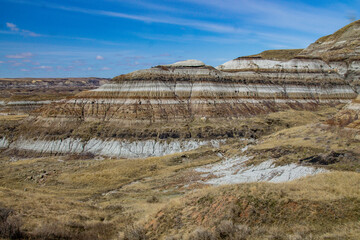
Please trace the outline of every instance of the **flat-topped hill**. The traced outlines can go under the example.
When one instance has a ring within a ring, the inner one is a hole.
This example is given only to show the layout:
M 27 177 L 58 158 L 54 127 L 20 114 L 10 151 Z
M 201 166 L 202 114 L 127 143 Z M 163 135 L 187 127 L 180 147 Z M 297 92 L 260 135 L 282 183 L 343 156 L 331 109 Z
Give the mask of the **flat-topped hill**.
M 253 58 L 258 58 L 270 60 L 285 61 L 295 58 L 303 49 L 281 49 L 277 50 L 267 50 L 262 52 L 258 54 L 251 55 L 237 58 L 238 60 L 242 59 Z

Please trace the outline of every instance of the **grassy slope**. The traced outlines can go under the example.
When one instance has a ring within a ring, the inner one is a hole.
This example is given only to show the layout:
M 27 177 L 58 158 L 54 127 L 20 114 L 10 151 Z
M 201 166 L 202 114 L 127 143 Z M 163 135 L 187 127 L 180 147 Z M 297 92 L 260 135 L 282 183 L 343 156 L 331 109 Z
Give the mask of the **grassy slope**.
M 270 50 L 264 51 L 258 54 L 247 56 L 245 57 L 260 57 L 263 59 L 275 60 L 286 61 L 294 58 L 304 49 L 283 49 L 279 50 Z
M 251 163 L 256 163 L 267 160 L 270 158 L 274 159 L 276 163 L 281 164 L 296 163 L 300 163 L 299 160 L 313 156 L 323 156 L 332 152 L 345 154 L 344 156 L 339 158 L 334 163 L 326 164 L 313 163 L 313 165 L 330 169 L 335 170 L 360 171 L 360 132 L 356 130 L 339 128 L 321 124 L 309 124 L 280 131 L 265 137 L 261 139 L 259 143 L 251 148 L 249 152 L 256 156 Z
M 164 157 L 133 160 L 112 160 L 74 159 L 75 156 L 27 159 L 9 163 L 9 159 L 3 158 L 0 163 L 0 203 L 15 210 L 21 217 L 24 224 L 24 229 L 30 232 L 45 226 L 49 223 L 56 223 L 60 229 L 65 229 L 74 224 L 90 224 L 99 223 L 112 225 L 110 233 L 114 234 L 126 226 L 154 212 L 166 203 L 170 199 L 183 194 L 187 189 L 178 189 L 182 180 L 177 172 L 181 171 L 185 173 L 186 169 L 220 160 L 213 151 L 205 149 L 195 152 L 189 152 L 184 159 L 180 153 Z M 156 195 L 155 201 L 150 200 Z
M 97 232 L 102 239 L 108 239 L 112 236 L 116 236 L 118 231 L 123 232 L 129 224 L 140 222 L 145 223 L 148 236 L 157 239 L 167 235 L 188 234 L 200 226 L 215 235 L 220 231 L 214 226 L 245 224 L 250 231 L 250 239 L 291 235 L 304 235 L 352 237 L 360 234 L 356 229 L 360 225 L 357 221 L 359 209 L 359 173 L 339 172 L 284 184 L 244 184 L 218 188 L 212 187 L 191 193 L 190 190 L 205 188 L 196 181 L 202 178 L 191 170 L 195 167 L 221 160 L 212 149 L 203 148 L 192 152 L 161 157 L 134 160 L 116 159 L 97 160 L 79 156 L 67 156 L 21 159 L 15 162 L 10 161 L 12 156 L 0 158 L 0 205 L 13 208 L 21 217 L 25 231 L 39 233 L 46 231 L 57 232 L 71 231 L 78 227 L 94 229 L 94 224 L 100 224 L 102 232 Z M 331 147 L 335 150 L 350 149 L 355 152 L 357 144 L 350 135 L 327 129 L 316 123 L 326 120 L 336 112 L 337 108 L 322 108 L 315 112 L 303 111 L 287 111 L 244 119 L 235 119 L 224 122 L 224 126 L 217 126 L 215 122 L 206 122 L 195 120 L 178 128 L 186 127 L 195 133 L 204 130 L 223 128 L 222 131 L 243 125 L 259 133 L 259 144 L 251 149 L 249 153 L 258 151 L 258 156 L 266 155 L 263 150 L 285 147 L 292 149 L 301 146 L 305 149 L 315 147 L 326 148 L 329 140 L 335 142 Z M 242 143 L 234 139 L 219 150 L 226 155 L 238 154 Z M 14 127 L 22 118 L 7 116 L 0 124 Z M 299 156 L 293 153 L 292 160 L 279 158 L 280 162 L 297 161 Z M 171 125 L 164 125 L 164 129 L 172 129 Z M 148 128 L 159 128 L 156 124 Z M 258 161 L 265 160 L 259 156 Z
M 200 228 L 207 229 L 215 237 L 221 238 L 217 234 L 221 233 L 220 226 L 227 225 L 229 234 L 239 231 L 231 227 L 231 223 L 244 228 L 244 224 L 249 230 L 246 237 L 250 239 L 358 239 L 360 233 L 359 229 L 360 207 L 360 173 L 335 172 L 334 173 L 324 174 L 287 183 L 278 184 L 262 183 L 243 184 L 220 187 L 214 187 L 188 194 L 181 199 L 172 202 L 159 212 L 154 219 L 148 223 L 147 228 L 152 239 L 160 239 L 170 233 L 174 236 L 181 236 L 185 238 L 193 231 Z M 236 238 L 223 238 L 227 240 Z

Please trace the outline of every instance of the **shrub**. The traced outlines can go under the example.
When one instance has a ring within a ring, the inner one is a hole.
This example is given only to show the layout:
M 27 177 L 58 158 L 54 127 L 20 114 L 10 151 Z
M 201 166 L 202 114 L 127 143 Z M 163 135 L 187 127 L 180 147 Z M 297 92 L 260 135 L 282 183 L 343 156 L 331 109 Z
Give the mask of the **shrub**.
M 215 237 L 213 233 L 206 229 L 200 228 L 198 228 L 189 235 L 188 240 L 215 240 Z
M 126 228 L 123 235 L 120 239 L 123 240 L 146 240 L 148 239 L 146 235 L 147 232 L 143 225 L 131 225 Z
M 94 240 L 101 239 L 106 239 L 110 238 L 111 231 L 110 230 L 111 224 L 98 223 L 86 225 L 74 222 L 70 222 L 65 224 L 60 223 L 56 223 L 44 224 L 31 233 L 31 239 L 58 240 L 58 239 L 81 240 L 86 240 L 90 239 Z
M 13 214 L 13 210 L 5 208 L 0 208 L 0 238 L 13 239 L 18 239 L 23 238 L 23 234 L 20 229 L 21 225 L 20 220 L 16 217 Z
M 146 201 L 149 203 L 155 203 L 159 202 L 159 200 L 156 196 L 153 196 L 149 197 Z
M 251 231 L 249 227 L 245 225 L 236 225 L 231 221 L 226 220 L 221 222 L 220 223 L 215 229 L 215 234 L 218 240 L 219 239 L 238 240 L 243 240 L 248 239 L 251 233 Z

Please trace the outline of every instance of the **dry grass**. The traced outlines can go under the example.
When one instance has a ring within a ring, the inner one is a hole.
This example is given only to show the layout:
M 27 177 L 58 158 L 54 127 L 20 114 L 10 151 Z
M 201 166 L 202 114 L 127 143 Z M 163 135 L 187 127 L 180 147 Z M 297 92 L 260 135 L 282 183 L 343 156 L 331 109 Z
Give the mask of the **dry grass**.
M 250 57 L 260 57 L 263 59 L 276 60 L 285 61 L 290 60 L 296 57 L 303 49 L 283 49 L 279 50 L 270 50 L 264 51 L 258 54 L 249 56 L 243 57 L 238 58 L 238 59 Z
M 174 201 L 159 212 L 154 220 L 148 223 L 149 235 L 154 239 L 161 239 L 164 235 L 168 234 L 170 229 L 176 230 L 172 234 L 179 234 L 185 236 L 200 227 L 211 230 L 217 239 L 237 239 L 230 235 L 239 231 L 239 226 L 243 226 L 242 229 L 245 239 L 287 239 L 291 236 L 305 239 L 313 236 L 320 240 L 327 235 L 337 235 L 350 240 L 359 237 L 360 195 L 360 173 L 333 172 L 286 183 L 279 184 L 259 183 L 234 185 L 222 187 L 208 188 L 185 196 L 180 200 Z M 337 233 L 333 229 L 341 229 L 343 225 L 348 230 L 343 230 Z M 225 238 L 217 237 L 222 234 Z
M 0 115 L 0 121 L 17 121 L 22 120 L 28 117 L 30 115 L 25 114 L 22 114 L 18 115 Z
M 22 216 L 24 231 L 38 236 L 47 232 L 68 232 L 70 223 L 79 224 L 90 231 L 91 227 L 100 224 L 116 226 L 107 231 L 111 236 L 122 230 L 128 225 L 153 214 L 167 203 L 169 199 L 175 198 L 182 195 L 191 189 L 178 187 L 187 183 L 184 179 L 187 169 L 214 162 L 219 160 L 215 152 L 204 149 L 187 153 L 185 158 L 180 154 L 145 159 L 93 160 L 72 160 L 67 157 L 58 157 L 27 159 L 21 159 L 12 163 L 10 158 L 4 158 L 0 160 L 0 200 L 5 206 L 9 207 Z M 62 226 L 63 230 L 45 230 L 54 225 Z M 156 195 L 156 200 L 148 200 Z M 40 228 L 39 232 L 33 231 Z
M 324 121 L 337 111 L 337 107 L 327 107 L 313 112 L 293 110 L 248 118 L 237 118 L 218 121 L 214 119 L 203 120 L 199 119 L 185 123 L 157 123 L 147 126 L 147 134 L 157 133 L 155 139 L 175 131 L 190 132 L 192 137 L 202 134 L 210 133 L 207 137 L 217 135 L 230 139 L 227 145 L 216 151 L 207 147 L 189 152 L 144 159 L 108 159 L 98 160 L 76 156 L 62 156 L 24 159 L 20 157 L 8 156 L 0 158 L 0 200 L 6 207 L 11 208 L 20 216 L 23 222 L 22 232 L 45 238 L 50 235 L 58 236 L 74 231 L 75 235 L 67 236 L 80 238 L 98 235 L 100 240 L 114 238 L 122 231 L 121 237 L 129 239 L 159 239 L 167 237 L 171 239 L 285 239 L 311 239 L 312 235 L 318 237 L 339 237 L 356 239 L 359 234 L 358 228 L 360 189 L 360 178 L 358 173 L 345 173 L 337 172 L 311 177 L 285 184 L 270 184 L 262 183 L 206 188 L 197 182 L 201 177 L 191 170 L 195 167 L 219 161 L 218 151 L 230 156 L 239 153 L 243 143 L 237 139 L 240 135 L 226 136 L 242 130 L 248 134 L 243 137 L 259 137 L 259 144 L 248 151 L 262 153 L 255 159 L 262 160 L 261 155 L 267 156 L 265 151 L 277 148 L 293 149 L 304 151 L 300 153 L 291 152 L 279 158 L 279 162 L 297 161 L 301 156 L 326 149 L 337 151 L 343 150 L 357 152 L 358 144 L 347 130 L 325 127 L 315 122 Z M 68 135 L 69 129 L 65 129 L 67 122 L 59 121 L 39 121 L 26 124 L 34 120 L 6 119 L 1 122 L 1 129 L 8 135 L 26 132 L 31 136 L 48 135 L 55 137 Z M 80 125 L 71 125 L 77 136 L 92 137 L 98 132 L 106 136 L 113 133 L 106 130 L 116 129 L 116 123 L 85 122 Z M 124 126 L 124 129 L 134 135 L 133 139 L 138 139 L 142 130 L 140 122 Z M 45 128 L 44 132 L 37 132 L 36 124 Z M 141 229 L 135 226 L 146 226 Z
M 355 130 L 340 128 L 319 124 L 309 124 L 303 126 L 295 127 L 283 130 L 262 138 L 259 143 L 251 148 L 250 151 L 255 157 L 251 163 L 256 163 L 268 160 L 270 158 L 274 159 L 278 164 L 299 163 L 299 160 L 314 156 L 325 156 L 332 153 L 339 153 L 343 155 L 327 165 L 325 160 L 325 164 L 314 163 L 314 165 L 318 164 L 318 166 L 324 167 L 335 170 L 339 170 L 360 171 L 360 159 L 359 161 L 360 151 L 359 147 L 360 141 L 359 136 L 360 132 Z

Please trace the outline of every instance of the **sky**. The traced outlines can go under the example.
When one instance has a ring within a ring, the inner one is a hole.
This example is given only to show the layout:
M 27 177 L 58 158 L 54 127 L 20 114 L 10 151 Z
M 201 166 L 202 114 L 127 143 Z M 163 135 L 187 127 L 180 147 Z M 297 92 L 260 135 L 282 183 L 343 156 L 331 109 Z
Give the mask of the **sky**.
M 112 77 L 137 70 L 188 59 L 198 59 L 209 65 L 216 66 L 235 58 L 258 53 L 270 49 L 304 48 L 320 37 L 334 32 L 360 16 L 360 0 L 299 0 L 295 1 L 271 0 L 121 0 L 0 0 L 0 77 L 14 78 L 19 77 Z

